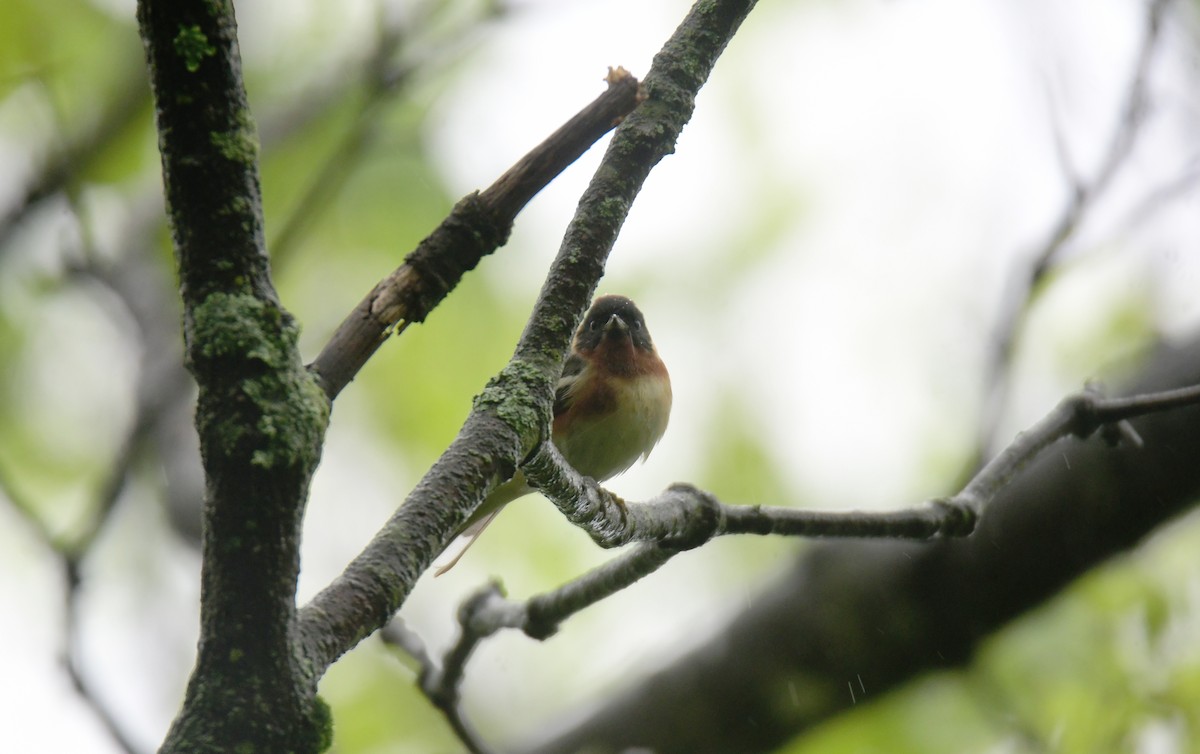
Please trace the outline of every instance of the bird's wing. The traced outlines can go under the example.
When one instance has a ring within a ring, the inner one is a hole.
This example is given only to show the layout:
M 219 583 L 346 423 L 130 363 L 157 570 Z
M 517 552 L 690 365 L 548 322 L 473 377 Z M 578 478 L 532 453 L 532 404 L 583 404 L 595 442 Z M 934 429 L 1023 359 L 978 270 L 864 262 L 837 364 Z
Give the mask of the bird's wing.
M 573 353 L 565 362 L 562 374 L 556 386 L 554 407 L 553 412 L 556 417 L 565 411 L 571 390 L 579 376 L 584 370 L 586 363 L 582 357 Z

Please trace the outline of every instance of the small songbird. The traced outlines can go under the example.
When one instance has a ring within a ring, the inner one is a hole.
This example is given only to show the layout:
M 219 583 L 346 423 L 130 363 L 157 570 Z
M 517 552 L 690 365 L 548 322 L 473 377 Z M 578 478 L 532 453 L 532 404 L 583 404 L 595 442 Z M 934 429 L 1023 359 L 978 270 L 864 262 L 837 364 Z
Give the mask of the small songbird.
M 551 439 L 564 458 L 580 474 L 602 482 L 628 469 L 640 456 L 644 461 L 666 430 L 673 396 L 667 369 L 655 350 L 642 314 L 631 299 L 616 295 L 597 297 L 579 327 L 556 388 Z M 469 547 L 506 504 L 532 491 L 519 470 L 512 479 L 493 490 L 459 533 L 470 538 L 453 560 L 436 571 L 439 576 L 454 566 Z

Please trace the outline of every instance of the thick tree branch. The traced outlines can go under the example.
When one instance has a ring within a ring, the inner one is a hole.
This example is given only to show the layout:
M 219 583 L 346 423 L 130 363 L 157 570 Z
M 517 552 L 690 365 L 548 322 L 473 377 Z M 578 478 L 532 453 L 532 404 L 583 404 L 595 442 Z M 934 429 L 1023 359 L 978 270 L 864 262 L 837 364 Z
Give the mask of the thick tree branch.
M 680 551 L 697 547 L 717 535 L 744 534 L 887 539 L 927 539 L 934 536 L 963 537 L 973 532 L 977 518 L 1022 468 L 1059 440 L 1069 437 L 1085 439 L 1098 431 L 1126 425 L 1128 419 L 1200 403 L 1200 386 L 1108 400 L 1091 391 L 1068 397 L 982 469 L 959 494 L 922 507 L 886 513 L 821 513 L 785 508 L 728 505 L 689 485 L 674 485 L 652 501 L 627 506 L 589 479 L 580 476 L 545 442 L 534 460 L 523 466 L 528 479 L 549 482 L 542 490 L 576 523 L 586 526 L 601 546 L 618 546 L 637 540 L 648 542 L 553 591 L 519 603 L 505 599 L 498 583 L 488 584 L 465 602 L 459 610 L 460 634 L 438 669 L 419 642 L 392 640 L 398 646 L 415 648 L 412 655 L 423 665 L 421 688 L 454 724 L 464 725 L 458 701 L 466 663 L 481 642 L 503 628 L 515 628 L 540 641 L 556 633 L 561 623 L 576 613 L 628 587 L 658 569 Z M 1140 438 L 1127 425 L 1123 435 L 1133 447 L 1141 447 Z
M 550 420 L 553 383 L 558 376 L 570 337 L 595 289 L 609 253 L 633 199 L 653 165 L 673 149 L 677 135 L 692 114 L 695 94 L 701 88 L 718 56 L 754 4 L 753 0 L 700 0 L 657 56 L 645 81 L 647 100 L 621 124 L 579 206 L 511 363 L 487 386 L 455 441 L 413 491 L 395 515 L 345 572 L 300 612 L 300 650 L 317 673 L 388 620 L 403 603 L 419 576 L 448 544 L 489 490 L 512 475 L 518 462 L 535 448 Z M 319 369 L 327 391 L 340 382 Z M 426 311 L 415 292 L 411 312 Z
M 1141 540 L 1147 533 L 1193 504 L 1200 488 L 1200 408 L 1192 407 L 1147 414 L 1130 422 L 1144 446 L 1123 442 L 1113 447 L 1101 431 L 1080 442 L 1061 443 L 1030 461 L 994 496 L 973 537 L 918 543 L 876 541 L 827 543 L 810 549 L 778 581 L 746 603 L 750 606 L 708 643 L 598 707 L 577 724 L 525 750 L 533 752 L 615 751 L 639 746 L 659 752 L 760 752 L 769 750 L 852 704 L 845 681 L 861 676 L 871 693 L 882 693 L 924 671 L 965 662 L 979 641 L 1009 620 L 1047 598 L 1090 567 Z M 1200 383 L 1200 339 L 1181 349 L 1161 349 L 1130 394 L 1145 395 Z M 1140 401 L 1106 401 L 1104 421 L 1119 420 Z M 1155 408 L 1165 408 L 1185 395 L 1167 392 L 1155 398 Z M 1094 422 L 1085 410 L 1077 426 L 1084 430 Z
M 197 660 L 182 709 L 163 745 L 163 751 L 319 751 L 329 739 L 328 710 L 315 698 L 315 675 L 293 654 L 292 639 L 302 511 L 328 419 L 328 401 L 298 357 L 296 325 L 279 303 L 270 278 L 263 238 L 256 136 L 243 85 L 232 4 L 218 0 L 141 0 L 137 19 L 146 50 L 155 104 L 167 204 L 179 269 L 187 363 L 200 389 L 196 419 L 206 478 L 201 595 L 201 629 Z

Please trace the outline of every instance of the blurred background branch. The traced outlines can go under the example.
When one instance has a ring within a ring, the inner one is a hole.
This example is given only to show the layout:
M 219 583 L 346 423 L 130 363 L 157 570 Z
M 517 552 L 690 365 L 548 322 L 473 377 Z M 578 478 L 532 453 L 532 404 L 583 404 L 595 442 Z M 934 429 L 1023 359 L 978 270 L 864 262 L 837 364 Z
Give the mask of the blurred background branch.
M 1136 545 L 1157 527 L 1191 508 L 1200 490 L 1200 468 L 1192 461 L 1200 451 L 1200 408 L 1148 415 L 1133 422 L 1146 447 L 1111 447 L 1099 436 L 1038 456 L 990 505 L 974 537 L 921 543 L 877 541 L 826 543 L 808 550 L 708 641 L 653 671 L 639 683 L 595 706 L 575 722 L 520 750 L 532 752 L 618 751 L 641 746 L 660 752 L 767 752 L 861 700 L 846 692 L 846 681 L 857 679 L 873 698 L 925 672 L 965 664 L 990 632 L 1046 599 L 1096 563 Z M 1173 348 L 1161 347 L 1131 392 L 1159 391 L 1200 382 L 1200 339 Z M 795 704 L 779 704 L 779 690 L 791 688 Z
M 1002 302 L 989 365 L 982 429 L 985 434 L 980 443 L 981 461 L 994 453 L 1003 439 L 996 436 L 998 420 L 1006 410 L 1012 376 L 1014 352 L 1027 318 L 1048 274 L 1055 268 L 1093 209 L 1109 190 L 1114 180 L 1127 165 L 1142 133 L 1145 121 L 1151 114 L 1149 91 L 1151 67 L 1159 50 L 1165 16 L 1174 0 L 1150 0 L 1145 7 L 1142 36 L 1119 111 L 1115 116 L 1106 149 L 1094 169 L 1082 176 L 1077 167 L 1078 158 L 1071 154 L 1072 146 L 1057 118 L 1052 124 L 1053 142 L 1067 197 L 1066 203 L 1042 240 L 1033 245 L 1027 270 L 1011 272 L 1008 292 Z M 1155 190 L 1150 196 L 1166 197 Z

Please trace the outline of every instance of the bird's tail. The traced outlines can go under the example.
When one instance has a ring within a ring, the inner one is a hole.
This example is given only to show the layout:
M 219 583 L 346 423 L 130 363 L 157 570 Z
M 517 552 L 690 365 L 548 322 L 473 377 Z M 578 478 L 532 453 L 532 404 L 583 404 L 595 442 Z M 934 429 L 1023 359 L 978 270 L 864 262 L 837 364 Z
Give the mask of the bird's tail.
M 455 566 L 488 525 L 492 522 L 498 513 L 510 502 L 529 493 L 531 489 L 525 482 L 523 474 L 519 471 L 512 479 L 493 490 L 479 507 L 458 535 L 460 539 L 465 539 L 465 543 L 449 562 L 436 568 L 434 576 L 441 576 Z

